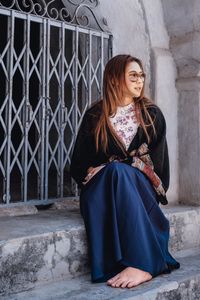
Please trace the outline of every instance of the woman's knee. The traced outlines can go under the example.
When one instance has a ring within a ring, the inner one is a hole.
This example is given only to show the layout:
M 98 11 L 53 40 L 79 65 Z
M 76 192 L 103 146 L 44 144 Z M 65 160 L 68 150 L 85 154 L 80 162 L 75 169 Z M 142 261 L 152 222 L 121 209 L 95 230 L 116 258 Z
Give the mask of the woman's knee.
M 110 163 L 106 166 L 106 169 L 110 171 L 111 172 L 120 172 L 125 168 L 125 164 L 122 163 L 117 161 L 114 161 Z
M 133 167 L 131 167 L 131 166 L 121 162 L 114 161 L 114 162 L 109 163 L 106 168 L 108 173 L 108 174 L 115 175 L 119 175 L 120 178 L 120 175 L 125 176 L 129 175 L 129 177 L 131 173 L 131 177 L 132 176 L 136 175 L 133 169 Z

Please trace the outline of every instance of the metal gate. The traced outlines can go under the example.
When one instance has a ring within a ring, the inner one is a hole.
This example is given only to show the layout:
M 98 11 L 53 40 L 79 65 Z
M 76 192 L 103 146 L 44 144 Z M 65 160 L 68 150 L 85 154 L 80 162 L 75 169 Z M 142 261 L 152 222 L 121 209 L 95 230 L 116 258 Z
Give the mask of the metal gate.
M 55 200 L 55 199 L 77 195 L 77 190 L 69 174 L 69 165 L 75 139 L 83 115 L 91 102 L 100 98 L 101 94 L 102 76 L 105 63 L 111 55 L 111 35 L 101 30 L 97 30 L 70 23 L 65 7 L 49 6 L 58 1 L 24 1 L 19 1 L 0 1 L 0 34 L 1 38 L 0 47 L 0 80 L 1 84 L 0 101 L 0 205 L 22 203 L 46 204 Z M 68 17 L 68 23 L 64 19 L 64 15 Z M 79 8 L 85 1 L 80 1 Z M 75 20 L 75 14 L 71 20 Z

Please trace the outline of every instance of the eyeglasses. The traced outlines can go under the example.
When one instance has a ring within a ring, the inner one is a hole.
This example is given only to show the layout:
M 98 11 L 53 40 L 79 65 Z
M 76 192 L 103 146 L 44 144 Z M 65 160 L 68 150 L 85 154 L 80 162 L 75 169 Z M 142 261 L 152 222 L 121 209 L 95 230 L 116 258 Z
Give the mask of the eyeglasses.
M 134 72 L 136 73 L 131 73 L 129 76 L 129 77 L 132 82 L 136 82 L 140 79 L 143 83 L 144 82 L 146 74 L 145 73 L 141 73 L 141 74 Z

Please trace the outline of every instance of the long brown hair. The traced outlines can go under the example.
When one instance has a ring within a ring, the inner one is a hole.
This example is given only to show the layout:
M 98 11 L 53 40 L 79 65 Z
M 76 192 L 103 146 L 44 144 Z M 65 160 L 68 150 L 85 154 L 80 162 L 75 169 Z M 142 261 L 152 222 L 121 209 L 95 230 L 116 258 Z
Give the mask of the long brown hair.
M 115 133 L 111 125 L 109 118 L 111 115 L 115 114 L 117 110 L 117 106 L 122 104 L 121 101 L 123 95 L 122 92 L 122 88 L 125 83 L 125 70 L 127 65 L 131 62 L 137 62 L 141 68 L 144 73 L 143 65 L 141 61 L 137 58 L 129 55 L 117 55 L 108 61 L 105 68 L 103 82 L 103 93 L 102 110 L 101 115 L 97 123 L 95 130 L 95 134 L 96 150 L 98 151 L 100 146 L 106 154 L 108 147 L 108 142 L 107 129 L 108 127 L 112 135 L 116 142 L 123 151 L 124 152 L 123 146 L 120 142 Z M 154 134 L 156 134 L 155 129 L 152 118 L 149 113 L 147 108 L 155 105 L 151 100 L 144 96 L 144 83 L 140 97 L 134 99 L 135 106 L 136 112 L 136 117 L 138 122 L 142 127 L 149 143 L 150 137 L 147 130 L 148 126 L 152 126 Z M 144 112 L 144 118 L 143 116 L 142 111 Z

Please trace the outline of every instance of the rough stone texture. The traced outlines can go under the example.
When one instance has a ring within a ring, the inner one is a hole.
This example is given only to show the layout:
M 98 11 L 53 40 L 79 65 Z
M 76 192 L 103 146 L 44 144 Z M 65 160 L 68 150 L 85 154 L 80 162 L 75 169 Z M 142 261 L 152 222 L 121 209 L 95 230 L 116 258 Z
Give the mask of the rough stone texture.
M 187 91 L 194 92 L 198 92 L 193 95 L 199 96 L 198 95 L 200 91 L 200 78 L 198 77 L 193 77 L 191 78 L 179 78 L 176 83 L 177 88 L 179 92 L 179 93 Z M 190 101 L 190 97 L 188 97 L 189 102 Z M 189 95 L 191 95 L 190 93 Z
M 178 208 L 167 208 L 163 209 L 164 212 L 167 218 L 169 219 L 170 223 L 170 236 L 169 247 L 172 252 L 174 252 L 185 249 L 189 249 L 195 247 L 200 247 L 200 209 L 199 207 L 187 209 L 187 214 L 183 206 L 182 208 L 176 207 Z
M 172 183 L 167 194 L 169 203 L 174 203 L 178 202 L 178 158 L 177 119 L 178 92 L 175 85 L 176 75 L 176 66 L 169 48 L 169 37 L 165 26 L 163 12 L 162 4 L 160 0 L 155 0 L 153 6 L 152 5 L 151 1 L 146 0 L 142 0 L 144 12 L 146 18 L 147 30 L 150 38 L 151 52 L 151 83 L 152 97 L 162 110 L 166 119 L 167 127 L 167 135 L 170 163 L 170 179 Z
M 199 76 L 200 74 L 200 60 L 195 59 L 187 56 L 186 57 L 182 56 L 180 59 L 176 60 L 177 64 L 177 68 L 179 76 L 178 81 L 183 78 L 187 79 L 184 81 L 188 82 L 187 81 L 195 80 L 195 76 Z M 175 52 L 178 53 L 178 49 L 176 49 Z
M 13 292 L 33 287 L 34 283 L 56 280 L 84 273 L 84 272 L 88 271 L 86 249 L 86 244 L 84 231 L 79 231 L 73 230 L 69 232 L 59 232 L 44 234 L 39 236 L 35 236 L 27 238 L 23 238 L 15 240 L 11 240 L 2 245 L 1 246 L 1 255 L 0 288 L 1 293 L 6 291 Z
M 130 53 L 135 56 L 138 56 L 148 65 L 150 56 L 149 39 L 148 35 L 146 31 L 146 27 L 143 10 L 141 4 L 139 0 L 133 2 L 128 0 L 116 0 L 115 2 L 111 1 L 101 0 L 99 9 L 102 11 L 102 15 L 107 19 L 108 25 L 113 36 L 113 47 L 114 55 L 120 53 Z M 120 22 L 116 22 L 117 19 Z
M 153 7 L 151 1 L 143 0 L 143 4 L 150 38 L 151 48 L 151 70 L 152 74 L 151 78 L 152 80 L 151 85 L 152 93 L 152 97 L 162 110 L 166 119 L 167 127 L 167 134 L 170 163 L 170 176 L 172 183 L 168 192 L 168 197 L 169 203 L 174 203 L 178 202 L 178 150 L 177 127 L 177 116 L 178 94 L 175 84 L 176 76 L 176 67 L 171 53 L 169 49 L 169 37 L 165 26 L 163 14 L 163 9 L 161 1 L 159 0 L 154 1 Z
M 150 71 L 150 48 L 148 31 L 143 8 L 139 0 L 132 1 L 126 0 L 117 0 L 113 1 L 101 0 L 99 8 L 101 10 L 101 14 L 107 19 L 108 25 L 113 36 L 113 55 L 122 54 L 130 54 L 134 56 L 139 57 L 143 61 L 147 75 L 147 80 L 146 91 L 149 95 Z
M 170 164 L 170 182 L 171 182 L 169 190 L 167 194 L 169 203 L 175 203 L 179 200 L 177 199 L 178 193 L 178 158 L 177 127 L 177 116 L 178 94 L 175 86 L 176 70 L 175 64 L 173 60 L 172 56 L 169 50 L 158 48 L 153 48 L 154 66 L 154 76 L 155 80 L 154 85 L 155 95 L 154 97 L 155 101 L 161 109 L 165 117 L 167 126 L 167 136 L 169 152 Z
M 168 35 L 164 21 L 163 10 L 162 4 L 160 0 L 154 0 L 152 6 L 152 2 L 148 0 L 141 0 L 141 4 L 142 2 L 143 4 L 144 13 L 146 17 L 146 24 L 150 39 L 151 46 L 152 48 L 156 47 L 160 48 L 169 49 L 169 35 Z
M 179 134 L 178 133 L 179 139 L 180 150 L 179 159 L 179 167 L 181 171 L 179 178 L 179 183 L 180 189 L 179 198 L 181 203 L 194 204 L 200 205 L 200 155 L 199 157 L 200 149 L 200 119 L 199 121 L 200 113 L 200 91 L 189 91 L 180 91 L 180 97 L 178 114 L 179 118 L 179 128 L 178 126 Z
M 83 274 L 89 271 L 88 264 L 87 245 L 85 231 L 82 219 L 78 212 L 70 212 L 57 210 L 41 211 L 37 215 L 18 217 L 0 218 L 1 237 L 0 246 L 0 293 L 8 293 L 26 290 L 34 287 L 41 283 L 50 282 Z M 200 208 L 180 207 L 170 207 L 162 209 L 170 220 L 171 224 L 171 230 L 170 251 L 175 252 L 178 250 L 194 247 L 200 247 Z
M 174 271 L 170 274 L 161 275 L 148 282 L 141 285 L 135 288 L 129 289 L 120 289 L 108 287 L 105 283 L 91 284 L 89 275 L 56 283 L 31 291 L 16 295 L 12 295 L 9 297 L 5 297 L 4 300 L 20 300 L 25 299 L 34 300 L 48 300 L 46 299 L 61 300 L 67 299 L 74 300 L 101 300 L 111 299 L 122 300 L 126 299 L 133 300 L 179 300 L 177 299 L 186 300 L 195 300 L 200 299 L 200 254 L 200 250 L 198 254 L 180 258 L 179 259 L 181 266 L 179 270 Z
M 51 207 L 51 209 L 67 209 L 69 211 L 77 211 L 77 210 L 79 207 L 79 201 L 76 199 L 68 200 L 70 199 L 64 199 L 62 200 L 56 201 Z
M 186 34 L 195 30 L 199 30 L 200 28 L 200 4 L 199 0 L 193 0 L 189 1 L 185 0 L 162 0 L 162 2 L 164 10 L 165 19 L 167 26 L 168 31 L 170 36 L 174 37 L 175 36 L 180 36 Z
M 200 92 L 200 78 L 199 80 L 200 72 L 200 2 L 196 0 L 189 1 L 185 0 L 172 0 L 166 1 L 162 0 L 166 25 L 171 38 L 170 43 L 170 48 L 173 54 L 177 66 L 178 74 L 177 86 L 179 91 L 178 119 L 179 162 L 179 198 L 181 202 L 191 204 L 200 204 L 199 164 L 200 148 L 200 127 L 199 118 L 200 110 L 199 106 Z
M 176 62 L 178 70 L 179 77 L 189 77 L 198 75 L 200 66 L 200 50 L 199 52 L 200 44 L 200 2 L 197 0 L 188 1 L 186 0 L 175 0 L 166 1 L 162 0 L 165 20 L 167 27 L 168 32 L 171 38 L 170 43 L 170 48 L 172 52 Z
M 1 205 L 0 210 L 0 217 L 7 216 L 12 216 L 29 215 L 36 214 L 38 211 L 36 207 L 32 205 L 20 205 L 20 206 L 2 207 Z
M 6 219 L 1 220 L 2 226 L 2 240 L 0 243 L 0 293 L 11 292 L 28 289 L 41 282 L 56 280 L 84 273 L 88 271 L 87 249 L 85 231 L 80 218 L 77 226 L 68 223 L 66 219 L 67 214 L 57 214 L 58 220 L 53 221 L 56 217 L 53 211 L 50 214 L 42 213 L 38 216 L 25 216 L 17 219 L 17 217 L 9 220 L 10 228 L 6 228 Z M 13 226 L 19 230 L 11 232 Z M 61 230 L 63 226 L 67 230 Z M 22 228 L 19 225 L 25 224 Z M 76 220 L 76 215 L 73 219 Z M 6 231 L 8 236 L 6 238 Z
M 184 36 L 173 37 L 171 40 L 171 48 L 172 52 L 177 64 L 180 78 L 181 77 L 188 77 L 197 75 L 199 73 L 200 61 L 200 32 L 195 31 L 184 35 Z

